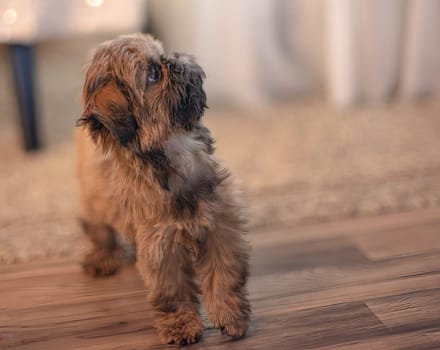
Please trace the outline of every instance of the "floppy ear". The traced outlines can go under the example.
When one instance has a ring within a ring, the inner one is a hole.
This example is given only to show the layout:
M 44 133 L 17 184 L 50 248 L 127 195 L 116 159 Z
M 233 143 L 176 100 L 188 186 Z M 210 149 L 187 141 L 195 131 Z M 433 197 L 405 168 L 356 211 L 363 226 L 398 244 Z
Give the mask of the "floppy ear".
M 105 134 L 109 134 L 118 141 L 121 145 L 126 146 L 136 137 L 138 126 L 130 105 L 125 96 L 114 83 L 109 83 L 90 96 L 86 97 L 85 110 L 82 116 L 76 121 L 76 126 L 83 126 L 88 127 L 91 132 L 93 137 L 100 136 L 105 137 Z

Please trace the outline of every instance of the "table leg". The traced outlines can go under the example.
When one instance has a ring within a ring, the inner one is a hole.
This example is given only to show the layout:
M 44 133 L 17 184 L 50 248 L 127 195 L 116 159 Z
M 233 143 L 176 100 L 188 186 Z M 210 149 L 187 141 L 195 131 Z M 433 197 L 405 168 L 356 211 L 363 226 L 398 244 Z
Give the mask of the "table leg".
M 26 150 L 37 150 L 40 145 L 38 134 L 38 125 L 37 114 L 35 104 L 34 81 L 33 56 L 33 48 L 31 45 L 15 44 L 11 44 L 10 48 L 17 100 L 19 108 L 21 126 L 24 142 L 24 146 Z

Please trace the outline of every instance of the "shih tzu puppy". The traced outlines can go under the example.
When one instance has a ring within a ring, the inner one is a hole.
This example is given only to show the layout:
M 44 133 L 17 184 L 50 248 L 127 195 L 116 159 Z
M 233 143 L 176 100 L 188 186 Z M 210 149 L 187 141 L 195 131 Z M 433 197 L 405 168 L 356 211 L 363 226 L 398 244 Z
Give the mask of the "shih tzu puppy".
M 134 34 L 120 37 L 102 44 L 96 50 L 88 67 L 82 92 L 83 113 L 77 122 L 78 129 L 76 135 L 78 171 L 81 191 L 83 228 L 93 243 L 93 251 L 82 261 L 85 271 L 96 276 L 111 275 L 121 266 L 122 252 L 115 234 L 120 233 L 136 245 L 137 267 L 146 285 L 148 298 L 155 310 L 154 323 L 163 342 L 183 345 L 197 342 L 201 335 L 203 327 L 199 311 L 199 294 L 202 298 L 209 320 L 224 333 L 234 338 L 242 337 L 248 329 L 250 309 L 246 288 L 249 248 L 245 235 L 245 221 L 227 170 L 221 168 L 213 156 L 214 149 L 210 131 L 200 122 L 207 102 L 203 88 L 204 72 L 191 56 L 176 53 L 167 57 L 160 42 L 148 35 Z

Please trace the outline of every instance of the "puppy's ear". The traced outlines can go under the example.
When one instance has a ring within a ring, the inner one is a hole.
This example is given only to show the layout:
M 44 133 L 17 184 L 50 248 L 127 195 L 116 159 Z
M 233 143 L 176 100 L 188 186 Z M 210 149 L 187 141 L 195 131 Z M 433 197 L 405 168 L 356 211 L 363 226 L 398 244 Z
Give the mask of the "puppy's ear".
M 91 132 L 93 133 L 97 132 L 103 128 L 104 126 L 98 119 L 96 115 L 92 114 L 83 114 L 80 118 L 76 120 L 75 126 L 78 127 L 88 127 Z
M 100 89 L 91 96 L 86 98 L 84 114 L 76 121 L 76 126 L 84 126 L 88 127 L 93 136 L 100 136 L 105 137 L 105 134 L 109 134 L 118 141 L 121 145 L 126 146 L 136 137 L 138 126 L 130 105 L 125 96 L 115 84 L 109 83 Z

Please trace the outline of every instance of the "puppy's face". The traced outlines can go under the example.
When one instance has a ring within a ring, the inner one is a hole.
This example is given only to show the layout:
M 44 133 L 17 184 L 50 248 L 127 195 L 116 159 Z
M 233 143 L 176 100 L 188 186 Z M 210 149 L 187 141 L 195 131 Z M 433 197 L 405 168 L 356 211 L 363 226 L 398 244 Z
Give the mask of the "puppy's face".
M 202 88 L 204 73 L 200 66 L 188 55 L 176 54 L 166 57 L 160 43 L 148 35 L 138 35 L 122 36 L 112 41 L 103 43 L 96 51 L 87 70 L 82 95 L 84 112 L 76 125 L 88 128 L 93 139 L 107 151 L 111 149 L 116 150 L 129 150 L 142 157 L 148 156 L 148 152 L 158 150 L 171 134 L 191 130 L 201 117 L 206 106 L 206 96 Z

